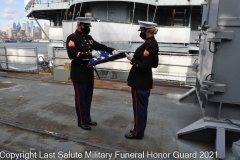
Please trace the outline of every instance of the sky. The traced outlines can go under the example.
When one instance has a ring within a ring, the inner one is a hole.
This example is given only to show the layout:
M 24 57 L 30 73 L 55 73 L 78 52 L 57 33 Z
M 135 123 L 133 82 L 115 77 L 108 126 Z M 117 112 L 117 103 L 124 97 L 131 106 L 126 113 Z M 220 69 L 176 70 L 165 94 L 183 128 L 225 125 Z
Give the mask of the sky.
M 0 29 L 1 31 L 5 31 L 13 26 L 13 22 L 16 22 L 17 25 L 18 21 L 20 24 L 25 23 L 28 21 L 31 22 L 29 21 L 25 14 L 25 4 L 26 4 L 31 0 L 0 0 Z M 48 24 L 50 22 L 46 21 L 39 21 L 40 24 L 44 23 L 44 22 Z M 34 23 L 37 27 L 37 25 L 34 19 Z

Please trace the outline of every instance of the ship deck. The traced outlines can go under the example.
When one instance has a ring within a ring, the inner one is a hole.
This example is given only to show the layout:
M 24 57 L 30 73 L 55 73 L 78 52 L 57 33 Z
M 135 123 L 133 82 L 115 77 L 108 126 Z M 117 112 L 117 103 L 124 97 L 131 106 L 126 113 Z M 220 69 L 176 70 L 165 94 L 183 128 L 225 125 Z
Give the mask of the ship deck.
M 173 158 L 174 153 L 178 152 L 182 155 L 186 153 L 197 153 L 198 158 L 190 158 L 184 157 L 178 159 L 215 159 L 213 158 L 199 158 L 201 151 L 215 152 L 214 144 L 205 142 L 194 141 L 177 138 L 177 131 L 202 118 L 202 114 L 198 105 L 190 103 L 180 103 L 178 99 L 190 88 L 167 86 L 154 86 L 151 92 L 148 111 L 148 120 L 144 138 L 141 141 L 137 140 L 128 140 L 124 136 L 133 126 L 133 118 L 132 103 L 130 89 L 125 82 L 95 80 L 95 85 L 91 111 L 92 119 L 98 122 L 98 126 L 93 126 L 91 131 L 87 131 L 77 127 L 76 116 L 74 105 L 74 91 L 71 83 L 59 83 L 54 81 L 52 76 L 45 76 L 36 74 L 16 73 L 0 73 L 0 151 L 5 150 L 13 153 L 22 152 L 36 151 L 38 155 L 33 159 L 74 159 L 70 157 L 60 158 L 58 152 L 61 151 L 65 153 L 82 153 L 82 159 L 89 159 L 84 154 L 93 151 L 97 151 L 104 156 L 108 153 L 123 153 L 127 152 L 132 153 L 146 153 L 142 159 L 151 159 L 152 156 L 147 156 L 147 151 L 156 153 L 160 156 L 152 157 L 152 159 L 160 159 Z M 233 155 L 231 151 L 231 146 L 226 146 L 226 160 L 234 159 Z M 95 159 L 120 159 L 120 155 L 116 157 L 103 157 Z M 45 156 L 50 156 L 50 153 L 56 153 L 55 158 L 53 157 L 43 157 L 43 153 L 49 153 Z M 140 159 L 135 156 L 134 158 L 124 158 L 127 159 Z M 169 156 L 164 157 L 167 153 Z

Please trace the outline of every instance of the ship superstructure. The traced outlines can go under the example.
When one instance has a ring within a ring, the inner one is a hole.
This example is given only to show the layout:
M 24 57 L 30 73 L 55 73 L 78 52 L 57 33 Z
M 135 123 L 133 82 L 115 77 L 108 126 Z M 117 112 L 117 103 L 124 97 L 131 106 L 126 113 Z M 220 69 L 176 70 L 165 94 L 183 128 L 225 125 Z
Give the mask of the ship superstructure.
M 137 30 L 138 26 L 137 20 L 148 20 L 158 23 L 159 33 L 156 37 L 160 48 L 159 56 L 160 60 L 158 68 L 153 70 L 154 79 L 176 80 L 187 84 L 191 78 L 196 79 L 196 85 L 188 91 L 185 87 L 154 86 L 151 92 L 150 108 L 146 140 L 140 142 L 126 141 L 122 134 L 133 125 L 129 115 L 130 111 L 128 107 L 132 105 L 128 102 L 132 99 L 125 93 L 117 93 L 125 87 L 117 82 L 96 80 L 96 88 L 100 87 L 119 90 L 117 91 L 109 91 L 95 89 L 94 113 L 99 119 L 101 125 L 92 133 L 79 132 L 73 125 L 72 115 L 69 111 L 72 106 L 72 91 L 66 86 L 57 86 L 44 83 L 14 80 L 18 85 L 12 88 L 8 80 L 2 84 L 10 85 L 10 90 L 0 90 L 5 93 L 1 101 L 3 113 L 0 117 L 11 121 L 0 119 L 0 123 L 11 126 L 75 142 L 105 150 L 129 152 L 125 149 L 132 149 L 137 152 L 146 151 L 151 151 L 160 155 L 169 154 L 169 156 L 155 157 L 155 159 L 171 158 L 190 159 L 225 159 L 230 160 L 239 159 L 240 141 L 231 143 L 239 139 L 239 100 L 238 95 L 239 87 L 237 71 L 239 67 L 238 58 L 239 47 L 238 42 L 239 37 L 240 13 L 238 8 L 240 4 L 238 0 L 206 0 L 201 1 L 193 0 L 164 0 L 112 1 L 100 1 L 54 0 L 43 3 L 35 0 L 29 2 L 26 8 L 27 16 L 36 20 L 45 19 L 52 21 L 48 36 L 51 41 L 49 45 L 48 57 L 53 66 L 58 66 L 70 61 L 67 56 L 65 46 L 65 38 L 74 31 L 76 24 L 75 17 L 83 16 L 87 13 L 93 14 L 92 30 L 91 35 L 99 41 L 120 50 L 134 51 L 143 41 L 139 38 Z M 37 49 L 0 47 L 0 62 L 5 64 L 4 69 L 19 69 L 7 65 L 13 63 L 32 64 L 35 60 L 35 66 L 29 69 L 36 70 L 39 65 Z M 126 80 L 130 65 L 123 59 L 96 66 L 101 72 L 101 76 L 105 74 L 107 79 Z M 64 146 L 64 141 L 59 145 L 52 143 L 47 139 L 53 145 L 64 150 L 73 150 L 81 147 L 75 147 L 69 148 L 70 145 Z M 180 138 L 211 142 L 212 145 L 200 142 L 183 140 Z M 5 139 L 15 137 L 7 134 L 0 134 Z M 17 97 L 16 105 L 13 100 L 17 95 L 25 95 Z M 49 81 L 44 80 L 44 82 L 53 82 L 50 76 Z M 26 99 L 22 105 L 18 101 Z M 20 77 L 31 77 L 25 75 L 19 74 Z M 232 152 L 229 148 L 228 144 L 232 145 Z M 12 132 L 4 127 L 5 132 Z M 40 76 L 35 78 L 39 80 L 44 76 Z M 15 74 L 7 76 L 14 78 Z M 43 60 L 42 64 L 49 64 Z M 92 150 L 81 146 L 85 150 Z M 189 102 L 184 104 L 178 101 Z M 69 75 L 64 74 L 64 79 Z M 9 107 L 4 107 L 10 102 Z M 12 106 L 18 106 L 14 110 Z M 22 94 L 12 94 L 16 92 Z M 72 137 L 73 135 L 81 139 Z M 7 139 L 4 144 L 8 144 Z M 45 148 L 47 143 L 43 143 Z M 128 92 L 129 88 L 124 89 Z
M 159 44 L 160 55 L 160 67 L 154 70 L 154 78 L 159 79 L 164 79 L 182 81 L 191 83 L 195 83 L 195 74 L 192 70 L 192 64 L 197 59 L 198 47 L 199 42 L 195 41 L 199 33 L 198 28 L 201 24 L 201 19 L 202 15 L 201 11 L 203 0 L 156 0 L 104 1 L 100 0 L 96 1 L 88 0 L 55 0 L 43 2 L 31 0 L 26 6 L 26 16 L 35 19 L 37 23 L 42 19 L 50 21 L 49 35 L 45 34 L 51 42 L 49 45 L 48 54 L 49 60 L 54 59 L 55 61 L 53 65 L 64 65 L 64 63 L 69 62 L 67 55 L 66 57 L 65 42 L 67 36 L 75 31 L 76 23 L 75 18 L 79 16 L 85 16 L 86 13 L 91 13 L 93 16 L 91 35 L 98 41 L 104 44 L 115 48 L 119 50 L 125 50 L 134 52 L 135 50 L 143 41 L 139 36 L 137 20 L 152 21 L 158 24 L 159 31 L 156 37 Z M 102 73 L 106 78 L 115 79 L 126 79 L 130 65 L 123 60 L 112 62 L 97 66 L 99 70 L 103 69 Z

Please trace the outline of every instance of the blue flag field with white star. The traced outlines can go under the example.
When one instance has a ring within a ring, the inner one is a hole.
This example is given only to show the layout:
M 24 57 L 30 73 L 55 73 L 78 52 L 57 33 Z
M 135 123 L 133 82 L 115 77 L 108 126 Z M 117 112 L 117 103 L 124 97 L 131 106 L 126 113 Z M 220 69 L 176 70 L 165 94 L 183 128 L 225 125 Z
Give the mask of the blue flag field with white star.
M 88 67 L 92 67 L 98 64 L 105 63 L 111 61 L 112 61 L 126 57 L 125 52 L 120 52 L 120 53 L 113 55 L 111 55 L 113 54 L 105 51 L 98 50 L 98 51 L 100 54 L 101 55 L 100 58 L 92 58 L 89 62 L 87 66 Z M 128 54 L 131 52 L 126 52 Z

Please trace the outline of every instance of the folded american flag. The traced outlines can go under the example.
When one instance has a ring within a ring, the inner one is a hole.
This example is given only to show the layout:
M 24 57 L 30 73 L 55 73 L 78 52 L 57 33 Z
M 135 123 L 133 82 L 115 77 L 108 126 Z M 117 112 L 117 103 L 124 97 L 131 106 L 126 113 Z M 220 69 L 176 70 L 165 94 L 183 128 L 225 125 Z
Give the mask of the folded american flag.
M 120 52 L 120 53 L 113 55 L 111 55 L 113 54 L 105 51 L 98 50 L 98 51 L 100 54 L 101 55 L 100 58 L 92 58 L 89 62 L 87 66 L 88 67 L 92 67 L 98 64 L 104 63 L 110 61 L 112 61 L 126 57 L 125 52 Z M 126 52 L 128 54 L 131 52 Z

